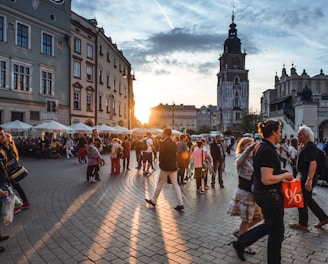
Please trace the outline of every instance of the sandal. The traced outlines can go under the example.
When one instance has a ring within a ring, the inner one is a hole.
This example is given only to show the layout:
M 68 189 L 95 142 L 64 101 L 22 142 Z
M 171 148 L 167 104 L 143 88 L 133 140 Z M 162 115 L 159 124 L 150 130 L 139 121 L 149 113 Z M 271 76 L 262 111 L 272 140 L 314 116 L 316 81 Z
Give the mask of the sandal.
M 256 254 L 256 251 L 248 247 L 245 247 L 244 250 L 245 253 L 252 255 Z

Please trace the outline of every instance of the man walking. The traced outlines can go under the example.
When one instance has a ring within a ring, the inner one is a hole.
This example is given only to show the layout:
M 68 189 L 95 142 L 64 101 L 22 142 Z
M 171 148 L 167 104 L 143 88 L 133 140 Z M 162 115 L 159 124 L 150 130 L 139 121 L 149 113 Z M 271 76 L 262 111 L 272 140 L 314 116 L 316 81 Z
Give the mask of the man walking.
M 164 129 L 162 133 L 162 142 L 160 143 L 159 158 L 159 163 L 160 171 L 158 180 L 154 195 L 152 199 L 145 199 L 147 203 L 156 206 L 157 200 L 162 188 L 168 177 L 170 177 L 171 182 L 176 194 L 178 201 L 178 205 L 174 208 L 179 211 L 184 209 L 181 191 L 177 181 L 177 147 L 171 138 L 172 133 L 171 129 Z
M 219 135 L 217 135 L 214 142 L 210 145 L 210 151 L 213 161 L 213 165 L 215 174 L 212 175 L 212 180 L 211 185 L 212 189 L 215 185 L 216 172 L 218 175 L 218 180 L 221 188 L 224 188 L 222 176 L 225 162 L 225 158 L 226 148 L 225 144 L 222 141 L 222 137 Z
M 297 162 L 296 166 L 301 175 L 301 182 L 304 201 L 304 207 L 298 209 L 299 215 L 299 221 L 295 223 L 290 224 L 291 228 L 302 230 L 308 230 L 308 207 L 312 211 L 319 220 L 319 223 L 315 225 L 316 228 L 320 228 L 328 223 L 328 218 L 327 214 L 323 211 L 313 198 L 312 193 L 313 189 L 317 182 L 318 178 L 316 173 L 317 163 L 317 148 L 313 141 L 314 141 L 314 136 L 313 132 L 311 128 L 304 125 L 299 128 L 298 133 L 298 139 L 303 145 L 299 151 Z
M 268 234 L 267 253 L 267 264 L 281 264 L 281 247 L 284 236 L 284 207 L 283 198 L 281 192 L 281 183 L 284 179 L 289 181 L 294 178 L 292 173 L 282 171 L 280 159 L 275 146 L 280 140 L 281 134 L 281 122 L 271 119 L 258 123 L 258 132 L 261 134 L 262 140 L 259 147 L 256 147 L 253 160 L 254 172 L 254 195 L 256 203 L 261 207 L 264 219 L 264 223 L 253 228 L 239 236 L 237 241 L 232 242 L 240 260 L 245 261 L 244 253 L 244 249 L 252 244 L 264 236 Z

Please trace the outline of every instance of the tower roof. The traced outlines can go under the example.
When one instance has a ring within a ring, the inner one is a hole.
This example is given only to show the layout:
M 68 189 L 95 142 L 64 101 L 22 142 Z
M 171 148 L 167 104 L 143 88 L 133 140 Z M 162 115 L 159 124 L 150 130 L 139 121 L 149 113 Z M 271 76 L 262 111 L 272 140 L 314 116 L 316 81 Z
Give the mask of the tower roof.
M 232 15 L 232 23 L 230 24 L 230 28 L 228 32 L 228 37 L 225 41 L 224 46 L 224 53 L 228 53 L 239 54 L 241 53 L 241 42 L 237 35 L 237 28 L 236 30 L 237 25 L 234 23 L 235 15 L 233 10 Z

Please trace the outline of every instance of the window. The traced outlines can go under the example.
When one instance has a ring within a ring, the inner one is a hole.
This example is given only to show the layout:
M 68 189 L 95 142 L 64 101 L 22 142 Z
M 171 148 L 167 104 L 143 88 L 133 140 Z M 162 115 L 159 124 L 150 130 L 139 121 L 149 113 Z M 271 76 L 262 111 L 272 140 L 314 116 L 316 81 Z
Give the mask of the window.
M 36 121 L 40 120 L 40 112 L 38 111 L 30 111 L 30 120 L 38 120 Z
M 6 41 L 6 35 L 5 26 L 6 24 L 5 17 L 1 16 L 0 17 L 0 41 Z
M 31 86 L 31 68 L 27 66 L 14 63 L 13 66 L 13 90 L 28 92 L 30 92 L 32 91 Z
M 121 87 L 121 83 L 119 83 L 119 94 L 122 95 Z
M 92 104 L 93 98 L 92 94 L 87 94 L 87 111 L 92 111 Z
M 114 78 L 113 83 L 113 87 L 115 93 L 116 91 L 116 80 Z
M 106 102 L 106 112 L 109 113 L 110 113 L 110 101 L 107 97 Z
M 74 100 L 73 104 L 73 108 L 76 110 L 81 109 L 81 93 L 80 91 L 76 91 L 75 90 L 74 95 L 73 101 Z
M 102 57 L 103 56 L 102 45 L 100 45 L 99 48 L 99 53 Z
M 106 79 L 107 84 L 107 88 L 110 88 L 110 77 L 111 76 L 107 75 L 107 81 Z
M 88 65 L 86 69 L 87 77 L 87 81 L 93 82 L 91 81 L 93 81 L 93 70 L 92 66 Z
M 93 57 L 93 46 L 89 44 L 87 44 L 87 58 L 88 58 L 92 59 Z
M 11 112 L 11 119 L 12 121 L 19 120 L 23 122 L 24 118 L 24 113 L 22 112 Z
M 6 88 L 7 86 L 7 67 L 8 63 L 5 61 L 0 59 L 0 88 Z
M 79 61 L 74 61 L 73 68 L 73 76 L 77 78 L 81 78 L 81 65 Z
M 46 95 L 54 95 L 54 75 L 53 77 L 54 73 L 53 72 L 45 69 L 42 69 L 41 72 L 41 83 L 40 87 L 41 91 L 40 90 L 41 94 Z
M 121 104 L 119 104 L 119 115 L 121 118 Z
M 79 53 L 80 55 L 81 51 L 81 40 L 77 38 L 75 38 L 74 41 L 74 52 Z
M 110 62 L 110 55 L 108 51 L 107 53 L 107 62 L 111 63 Z
M 99 95 L 99 111 L 103 111 L 102 106 L 102 97 L 103 96 Z
M 42 38 L 41 49 L 41 53 L 51 56 L 53 56 L 53 45 L 54 47 L 53 40 L 53 36 L 44 32 L 42 32 Z
M 102 70 L 99 70 L 99 83 L 102 84 L 103 84 L 102 77 L 103 73 L 102 75 Z
M 17 21 L 16 30 L 16 45 L 23 48 L 27 48 L 26 49 L 30 48 L 30 27 L 26 25 L 22 24 L 18 22 Z
M 58 105 L 58 101 L 56 100 L 46 100 L 46 110 L 47 112 L 51 112 L 53 113 L 57 112 Z

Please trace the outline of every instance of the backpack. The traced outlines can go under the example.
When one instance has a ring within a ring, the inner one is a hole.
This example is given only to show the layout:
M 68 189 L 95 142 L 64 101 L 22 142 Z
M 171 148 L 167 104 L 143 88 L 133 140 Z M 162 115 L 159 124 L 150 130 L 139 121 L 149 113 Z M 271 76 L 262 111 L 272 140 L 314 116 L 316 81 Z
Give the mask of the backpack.
M 328 157 L 326 153 L 322 150 L 318 148 L 317 149 L 318 154 L 317 157 L 317 167 L 316 171 L 318 175 L 319 175 L 321 179 L 328 176 Z
M 141 143 L 141 150 L 144 150 L 142 151 L 147 150 L 148 146 L 147 143 L 147 138 L 145 138 Z

